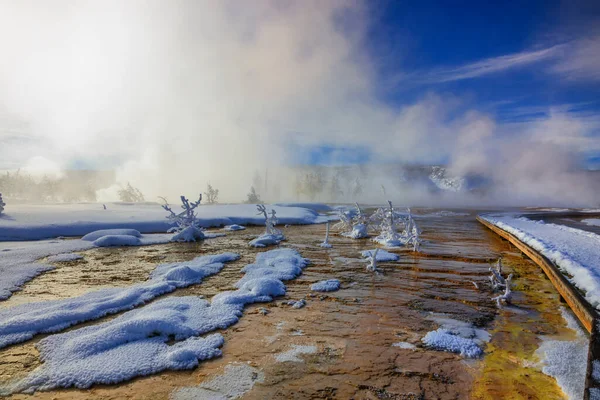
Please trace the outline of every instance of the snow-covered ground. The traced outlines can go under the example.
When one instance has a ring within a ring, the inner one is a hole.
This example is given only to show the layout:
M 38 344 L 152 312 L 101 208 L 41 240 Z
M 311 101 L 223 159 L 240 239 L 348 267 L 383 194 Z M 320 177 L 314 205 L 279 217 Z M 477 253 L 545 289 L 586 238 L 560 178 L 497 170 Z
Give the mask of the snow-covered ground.
M 89 292 L 81 296 L 62 300 L 25 304 L 10 308 L 0 310 L 0 348 L 31 339 L 36 334 L 41 333 L 56 332 L 81 322 L 97 319 L 106 315 L 128 310 L 145 303 L 160 295 L 171 292 L 176 289 L 199 283 L 206 277 L 220 272 L 223 268 L 225 263 L 239 259 L 239 255 L 235 253 L 225 253 L 216 255 L 201 256 L 189 261 L 158 265 L 148 281 L 128 287 L 120 288 L 110 288 Z
M 58 239 L 24 242 L 0 242 L 0 301 L 12 296 L 12 292 L 19 290 L 21 286 L 43 272 L 54 269 L 53 265 L 38 261 L 42 258 L 61 254 L 61 257 L 47 260 L 51 262 L 58 262 L 65 261 L 66 254 L 111 244 L 111 240 L 103 241 L 102 238 L 110 238 L 117 235 L 110 235 L 106 236 L 100 236 L 93 242 L 81 239 L 65 240 Z M 126 236 L 137 240 L 135 245 L 146 245 L 162 243 L 166 243 L 171 240 L 172 234 L 150 234 L 152 235 Z
M 569 328 L 576 332 L 576 340 L 564 340 L 550 339 L 542 337 L 542 342 L 536 353 L 541 360 L 542 371 L 546 374 L 554 377 L 561 388 L 570 399 L 574 400 L 582 398 L 584 391 L 588 352 L 589 340 L 586 334 L 579 326 L 574 316 L 567 309 L 562 308 L 561 313 Z
M 600 219 L 596 218 L 591 218 L 593 219 L 586 219 L 582 220 L 582 222 L 588 225 L 593 226 L 600 226 Z
M 86 388 L 96 383 L 113 384 L 139 376 L 147 375 L 167 370 L 193 369 L 200 361 L 220 356 L 224 339 L 218 332 L 203 337 L 199 336 L 234 325 L 242 315 L 244 306 L 251 303 L 272 301 L 273 297 L 285 294 L 287 289 L 282 281 L 297 277 L 308 263 L 296 250 L 283 248 L 257 254 L 255 263 L 247 265 L 243 270 L 244 276 L 236 284 L 237 290 L 222 292 L 214 296 L 210 302 L 195 296 L 165 298 L 138 309 L 127 312 L 114 319 L 103 323 L 49 336 L 41 340 L 37 345 L 44 363 L 25 378 L 10 388 L 8 392 L 28 392 L 59 387 L 71 387 Z M 171 340 L 175 340 L 175 344 L 167 344 Z M 156 270 L 159 275 L 164 271 Z
M 514 235 L 555 263 L 569 278 L 574 285 L 585 293 L 586 298 L 595 308 L 600 309 L 600 235 L 566 226 L 530 220 L 523 217 L 519 218 L 504 216 L 482 216 L 485 220 Z
M 78 204 L 30 205 L 12 205 L 0 219 L 0 241 L 15 240 L 35 240 L 53 238 L 61 236 L 82 236 L 101 229 L 134 229 L 144 233 L 166 232 L 172 226 L 164 210 L 157 204 L 142 203 L 144 204 L 116 203 L 107 204 L 105 210 L 102 204 L 94 203 Z M 264 225 L 264 218 L 256 213 L 256 205 L 248 204 L 238 204 L 234 205 L 202 205 L 196 209 L 201 227 L 213 227 L 231 225 Z M 279 224 L 309 224 L 326 222 L 331 216 L 319 215 L 314 206 L 309 207 L 291 206 L 273 206 L 267 205 L 267 209 L 275 209 Z

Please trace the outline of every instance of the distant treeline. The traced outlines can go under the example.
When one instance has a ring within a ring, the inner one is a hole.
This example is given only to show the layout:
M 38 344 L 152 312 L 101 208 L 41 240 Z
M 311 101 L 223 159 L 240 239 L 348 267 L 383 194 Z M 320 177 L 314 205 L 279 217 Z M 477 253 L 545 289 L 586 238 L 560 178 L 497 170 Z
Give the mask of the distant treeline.
M 41 178 L 35 178 L 28 174 L 21 171 L 0 173 L 0 193 L 2 193 L 5 201 L 35 203 L 66 202 L 91 202 L 96 201 L 96 191 L 104 186 L 111 178 L 102 173 L 91 171 L 67 171 L 60 177 L 45 176 Z

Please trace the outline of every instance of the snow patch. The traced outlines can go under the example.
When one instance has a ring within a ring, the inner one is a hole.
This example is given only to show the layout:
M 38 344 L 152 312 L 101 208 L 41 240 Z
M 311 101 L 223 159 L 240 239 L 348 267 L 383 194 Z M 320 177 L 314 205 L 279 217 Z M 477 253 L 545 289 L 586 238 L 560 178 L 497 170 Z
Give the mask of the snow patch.
M 368 237 L 368 228 L 366 224 L 357 224 L 352 227 L 352 231 L 348 234 L 343 234 L 353 239 L 359 239 Z
M 263 383 L 265 377 L 263 372 L 246 364 L 238 363 L 233 363 L 225 366 L 224 373 L 202 383 L 198 386 L 194 387 L 185 387 L 176 391 L 171 394 L 170 398 L 174 400 L 223 400 L 239 398 L 252 389 L 255 383 Z
M 239 255 L 235 253 L 223 253 L 215 255 L 202 256 L 189 261 L 158 265 L 152 273 L 150 279 L 146 282 L 125 288 L 109 288 L 87 293 L 78 297 L 60 300 L 25 304 L 10 308 L 0 309 L 0 348 L 31 339 L 35 334 L 57 332 L 81 322 L 93 320 L 111 314 L 130 309 L 147 302 L 160 295 L 171 292 L 176 289 L 198 283 L 207 276 L 213 275 L 221 271 L 225 262 L 230 262 L 239 259 Z
M 193 242 L 204 239 L 207 237 L 202 230 L 194 226 L 187 226 L 180 231 L 174 234 L 170 241 L 175 242 Z
M 458 353 L 462 356 L 470 358 L 476 358 L 483 354 L 481 347 L 484 343 L 489 341 L 490 337 L 489 333 L 484 330 L 473 327 L 471 324 L 450 318 L 442 314 L 433 314 L 427 318 L 433 320 L 441 326 L 437 330 L 428 332 L 421 340 L 426 345 L 434 349 Z
M 416 348 L 417 347 L 413 344 L 408 342 L 398 342 L 392 344 L 392 347 L 397 347 L 403 349 L 415 350 Z
M 237 322 L 242 315 L 244 306 L 251 303 L 272 301 L 272 297 L 286 293 L 284 284 L 274 276 L 283 275 L 275 272 L 251 279 L 241 280 L 236 284 L 237 290 L 220 293 L 214 296 L 211 303 L 195 296 L 165 298 L 142 308 L 130 311 L 108 322 L 46 337 L 39 342 L 37 346 L 44 363 L 12 388 L 12 392 L 30 392 L 61 387 L 87 388 L 96 383 L 113 384 L 139 376 L 147 375 L 170 369 L 174 370 L 195 368 L 200 361 L 220 356 L 223 337 L 217 333 L 201 338 L 197 336 L 228 327 Z M 259 275 L 256 271 L 266 269 L 290 271 L 299 268 L 299 273 L 308 262 L 293 249 L 277 249 L 257 255 L 255 264 L 250 264 L 248 273 Z M 173 339 L 179 341 L 171 345 L 166 343 Z
M 300 309 L 304 307 L 306 305 L 306 301 L 303 299 L 301 299 L 297 301 L 292 300 L 288 301 L 288 305 L 292 306 L 292 308 L 296 309 Z
M 141 245 L 141 241 L 138 237 L 127 235 L 107 235 L 101 237 L 93 242 L 94 245 L 98 247 L 124 246 L 137 246 Z
M 378 249 L 376 257 L 376 261 L 396 261 L 400 259 L 399 255 L 392 253 L 382 249 Z M 361 252 L 362 257 L 369 258 L 371 258 L 375 252 L 375 248 L 371 250 L 366 250 Z
M 82 236 L 94 231 L 119 228 L 133 229 L 142 233 L 165 232 L 174 226 L 171 221 L 165 218 L 164 211 L 158 204 L 135 204 L 113 203 L 105 211 L 100 203 L 82 204 L 22 205 L 11 206 L 11 219 L 5 218 L 0 219 L 0 241 L 13 240 L 35 240 L 66 236 Z M 222 205 L 204 205 L 196 208 L 198 225 L 205 228 L 236 224 L 243 225 L 264 225 L 264 219 L 256 215 L 256 207 L 250 204 Z M 273 206 L 280 224 L 286 225 L 325 223 L 331 216 L 320 215 L 314 210 L 306 208 Z
M 233 225 L 228 225 L 224 227 L 224 230 L 229 231 L 235 231 L 244 230 L 246 229 L 244 226 L 236 224 L 231 224 Z
M 585 334 L 576 321 L 573 315 L 561 306 L 561 314 L 566 321 L 569 328 L 575 331 L 576 335 L 576 340 L 555 340 L 542 337 L 542 342 L 536 353 L 540 357 L 542 366 L 542 372 L 555 378 L 558 384 L 566 395 L 571 399 L 579 399 L 583 397 L 587 365 L 588 347 L 588 340 Z
M 311 285 L 311 290 L 316 291 L 325 292 L 336 291 L 340 289 L 340 281 L 337 279 L 330 279 L 328 280 L 320 281 L 315 283 Z
M 299 356 L 305 354 L 313 354 L 317 353 L 317 347 L 313 345 L 292 345 L 291 349 L 285 352 L 280 353 L 274 356 L 277 362 L 304 362 Z
M 54 266 L 41 262 L 37 262 L 42 258 L 63 253 L 69 253 L 75 251 L 83 251 L 94 247 L 92 243 L 80 240 L 51 240 L 49 241 L 43 241 L 19 243 L 0 243 L 1 256 L 0 257 L 0 301 L 9 298 L 13 292 L 20 290 L 20 287 L 30 280 L 42 273 L 56 268 Z
M 103 230 L 99 230 L 91 232 L 82 237 L 81 239 L 87 241 L 93 242 L 105 236 L 118 235 L 122 235 L 133 236 L 139 238 L 141 237 L 141 233 L 134 229 L 105 229 Z
M 600 226 L 600 219 L 585 219 L 581 221 L 587 225 L 594 226 Z
M 260 248 L 265 247 L 271 245 L 276 245 L 280 243 L 280 242 L 286 238 L 280 234 L 263 234 L 252 240 L 249 244 L 250 246 Z

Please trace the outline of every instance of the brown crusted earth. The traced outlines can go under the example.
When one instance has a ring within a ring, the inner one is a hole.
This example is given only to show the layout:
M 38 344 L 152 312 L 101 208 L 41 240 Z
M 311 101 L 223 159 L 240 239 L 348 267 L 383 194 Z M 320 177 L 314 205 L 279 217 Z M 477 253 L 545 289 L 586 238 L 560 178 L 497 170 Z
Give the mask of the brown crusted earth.
M 203 363 L 193 371 L 170 371 L 112 386 L 95 386 L 87 390 L 67 389 L 36 393 L 35 399 L 166 399 L 179 388 L 197 385 L 222 373 L 225 366 L 235 362 L 246 363 L 264 373 L 264 380 L 256 383 L 245 399 L 299 399 L 312 398 L 355 399 L 564 398 L 554 381 L 532 365 L 540 334 L 566 333 L 558 312 L 559 300 L 552 287 L 536 267 L 476 222 L 473 215 L 419 219 L 425 241 L 420 254 L 401 249 L 399 262 L 380 263 L 381 275 L 368 272 L 359 254 L 361 250 L 376 248 L 369 240 L 356 241 L 337 236 L 331 237 L 332 249 L 326 250 L 316 246 L 323 238 L 324 226 L 297 226 L 283 229 L 288 240 L 282 245 L 295 248 L 312 262 L 301 277 L 286 283 L 288 294 L 271 303 L 254 305 L 247 308 L 240 322 L 224 331 L 223 357 Z M 252 228 L 196 244 L 168 244 L 145 247 L 88 250 L 83 260 L 60 264 L 57 269 L 34 279 L 0 307 L 34 301 L 72 297 L 94 288 L 129 285 L 145 280 L 157 263 L 188 260 L 199 255 L 233 251 L 243 255 L 239 261 L 228 264 L 222 272 L 205 280 L 202 284 L 179 290 L 170 295 L 202 295 L 208 298 L 223 290 L 231 289 L 243 266 L 254 261 L 255 253 L 265 250 L 249 248 L 247 242 L 263 229 Z M 438 326 L 428 316 L 430 312 L 443 313 L 488 329 L 493 335 L 483 360 L 466 360 L 454 354 L 423 348 L 419 339 Z M 506 265 L 514 270 L 518 289 L 514 303 L 524 312 L 498 311 L 491 299 L 492 294 L 486 283 L 489 264 L 503 253 Z M 0 350 L 0 385 L 22 377 L 41 364 L 34 344 L 45 335 L 38 335 L 31 341 Z M 301 355 L 302 362 L 276 362 L 274 355 L 291 349 L 294 344 L 316 346 L 316 353 Z M 339 278 L 343 290 L 327 294 L 311 294 L 310 283 L 329 278 Z M 307 307 L 294 310 L 285 302 L 305 298 Z M 413 343 L 416 351 L 392 346 L 397 342 Z M 10 398 L 24 399 L 32 396 L 20 394 Z M 270 311 L 266 316 L 257 311 L 263 307 Z M 111 317 L 72 328 L 100 323 Z M 479 282 L 480 290 L 476 289 L 472 281 Z M 503 373 L 506 368 L 515 373 Z

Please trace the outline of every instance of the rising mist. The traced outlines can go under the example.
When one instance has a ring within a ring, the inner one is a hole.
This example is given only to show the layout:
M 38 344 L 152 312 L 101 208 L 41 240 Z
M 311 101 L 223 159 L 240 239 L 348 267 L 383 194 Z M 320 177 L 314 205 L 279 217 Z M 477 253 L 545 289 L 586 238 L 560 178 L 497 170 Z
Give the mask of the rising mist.
M 349 168 L 361 177 L 362 192 L 336 200 L 382 201 L 383 195 L 408 204 L 437 205 L 554 205 L 597 206 L 600 198 L 599 175 L 584 171 L 582 151 L 598 145 L 589 137 L 590 127 L 560 112 L 527 124 L 508 124 L 497 121 L 493 115 L 468 107 L 468 101 L 447 93 L 423 92 L 416 101 L 396 106 L 382 100 L 377 61 L 368 49 L 367 34 L 378 18 L 360 1 L 68 1 L 24 1 L 0 1 L 0 131 L 2 168 L 14 169 L 44 162 L 35 172 L 41 174 L 78 168 L 116 170 L 116 183 L 130 182 L 150 198 L 203 192 L 208 181 L 221 190 L 221 201 L 243 201 L 257 172 L 269 171 L 269 182 L 278 189 L 269 200 L 298 200 L 297 181 L 306 172 L 297 168 L 307 162 L 311 149 L 334 148 L 318 162 L 329 166 L 349 163 L 346 149 L 356 149 L 365 154 L 363 165 Z M 488 182 L 484 191 L 439 194 L 420 182 L 404 179 L 392 165 L 433 165 L 444 164 L 450 177 L 476 176 Z M 99 191 L 100 200 L 110 200 L 117 190 L 118 185 Z M 322 173 L 329 181 L 337 169 L 325 168 Z

